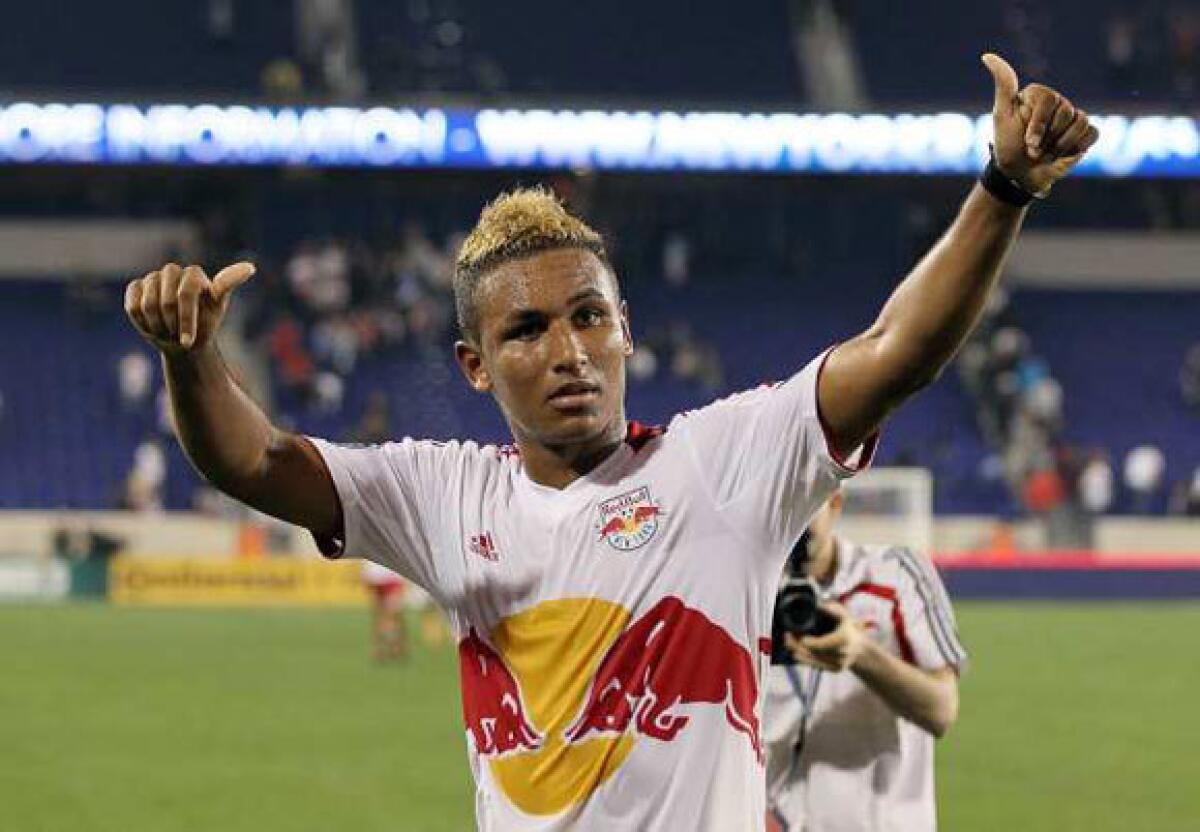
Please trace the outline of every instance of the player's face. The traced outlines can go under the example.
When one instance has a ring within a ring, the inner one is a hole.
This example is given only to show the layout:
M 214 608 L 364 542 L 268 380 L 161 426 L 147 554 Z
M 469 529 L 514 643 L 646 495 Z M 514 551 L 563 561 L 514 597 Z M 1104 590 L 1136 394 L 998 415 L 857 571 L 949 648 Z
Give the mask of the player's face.
M 458 358 L 473 388 L 493 393 L 518 441 L 535 441 L 551 449 L 619 439 L 624 427 L 625 358 L 633 351 L 626 315 L 607 267 L 591 251 L 561 248 L 506 263 L 484 276 L 476 291 L 479 345 L 458 344 Z

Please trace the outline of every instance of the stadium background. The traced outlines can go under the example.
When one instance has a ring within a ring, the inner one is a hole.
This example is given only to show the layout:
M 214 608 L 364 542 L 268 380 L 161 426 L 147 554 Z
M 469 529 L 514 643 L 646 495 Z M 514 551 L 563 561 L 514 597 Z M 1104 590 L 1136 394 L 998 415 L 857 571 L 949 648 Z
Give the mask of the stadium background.
M 472 3 L 435 0 L 178 1 L 149 16 L 138 2 L 8 5 L 0 81 L 0 600 L 0 806 L 11 829 L 469 829 L 472 814 L 452 649 L 422 645 L 398 668 L 373 666 L 355 568 L 316 563 L 305 537 L 245 513 L 201 486 L 171 438 L 156 361 L 124 322 L 122 283 L 171 257 L 213 266 L 248 256 L 260 272 L 238 297 L 224 347 L 277 421 L 348 442 L 402 435 L 507 439 L 493 405 L 469 393 L 450 360 L 449 254 L 486 199 L 512 184 L 546 183 L 610 237 L 641 346 L 631 365 L 629 415 L 648 422 L 795 369 L 822 347 L 867 325 L 893 285 L 951 217 L 985 146 L 990 83 L 977 58 L 988 48 L 1102 116 L 1105 138 L 1086 168 L 1034 211 L 997 303 L 959 361 L 888 426 L 878 463 L 931 472 L 931 515 L 918 484 L 864 499 L 864 512 L 916 514 L 952 589 L 972 661 L 959 725 L 939 747 L 940 808 L 945 829 L 1200 829 L 1191 694 L 1200 678 L 1193 637 L 1200 613 L 1200 287 L 1200 10 L 1188 3 L 990 0 L 972 4 L 773 0 L 747 8 L 673 0 L 649 4 Z

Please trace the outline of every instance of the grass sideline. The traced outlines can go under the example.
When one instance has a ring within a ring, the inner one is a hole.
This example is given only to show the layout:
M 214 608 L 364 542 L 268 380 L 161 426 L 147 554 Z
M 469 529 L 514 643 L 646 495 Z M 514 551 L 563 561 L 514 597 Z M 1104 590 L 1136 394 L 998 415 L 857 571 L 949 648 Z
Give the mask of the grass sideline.
M 275 610 L 157 610 L 80 605 L 0 607 L 0 800 L 6 828 L 28 832 L 75 830 L 260 832 L 353 829 L 357 832 L 456 832 L 473 829 L 473 801 L 465 755 L 454 652 L 421 650 L 403 667 L 378 667 L 369 660 L 365 612 Z M 1194 642 L 1200 627 L 1200 604 L 972 604 L 960 604 L 960 623 L 973 663 L 964 683 L 961 721 L 939 748 L 939 799 L 943 830 L 1111 831 L 1191 829 L 1200 824 L 1200 761 L 1193 747 L 1200 720 L 1190 706 L 1200 682 Z

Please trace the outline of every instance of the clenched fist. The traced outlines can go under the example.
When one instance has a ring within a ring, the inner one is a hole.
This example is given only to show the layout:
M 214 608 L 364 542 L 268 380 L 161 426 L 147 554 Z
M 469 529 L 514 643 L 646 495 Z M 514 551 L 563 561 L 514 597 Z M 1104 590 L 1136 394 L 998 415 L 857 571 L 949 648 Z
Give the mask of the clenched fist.
M 240 261 L 223 269 L 210 280 L 200 266 L 181 267 L 173 262 L 130 282 L 126 287 L 124 304 L 126 313 L 140 334 L 161 352 L 178 353 L 201 348 L 207 345 L 219 327 L 229 306 L 233 290 L 247 281 L 255 272 L 255 265 Z
M 982 55 L 982 61 L 994 79 L 995 93 L 993 113 L 995 158 L 1000 170 L 1031 193 L 1040 196 L 1045 195 L 1056 182 L 1066 176 L 1098 138 L 1099 131 L 1089 123 L 1087 114 L 1058 92 L 1041 84 L 1031 84 L 1021 89 L 1015 71 L 1004 59 L 992 53 Z

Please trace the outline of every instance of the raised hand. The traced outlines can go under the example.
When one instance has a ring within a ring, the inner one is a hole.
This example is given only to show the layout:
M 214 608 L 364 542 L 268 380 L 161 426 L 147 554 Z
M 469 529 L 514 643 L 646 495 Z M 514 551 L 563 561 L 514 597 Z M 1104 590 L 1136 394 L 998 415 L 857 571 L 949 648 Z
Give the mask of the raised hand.
M 1076 107 L 1062 94 L 1042 84 L 1029 84 L 1021 90 L 1016 72 L 1004 59 L 994 53 L 982 55 L 982 61 L 994 80 L 995 92 L 993 112 L 995 157 L 1000 170 L 1031 193 L 1043 196 L 1059 180 L 1066 176 L 1098 139 L 1099 131 L 1089 123 L 1087 113 Z
M 141 335 L 162 352 L 177 353 L 200 349 L 208 344 L 218 329 L 228 309 L 233 291 L 248 280 L 257 270 L 250 262 L 240 262 L 224 268 L 210 280 L 201 267 L 193 265 L 183 268 L 172 262 L 126 285 L 124 305 L 127 316 Z

